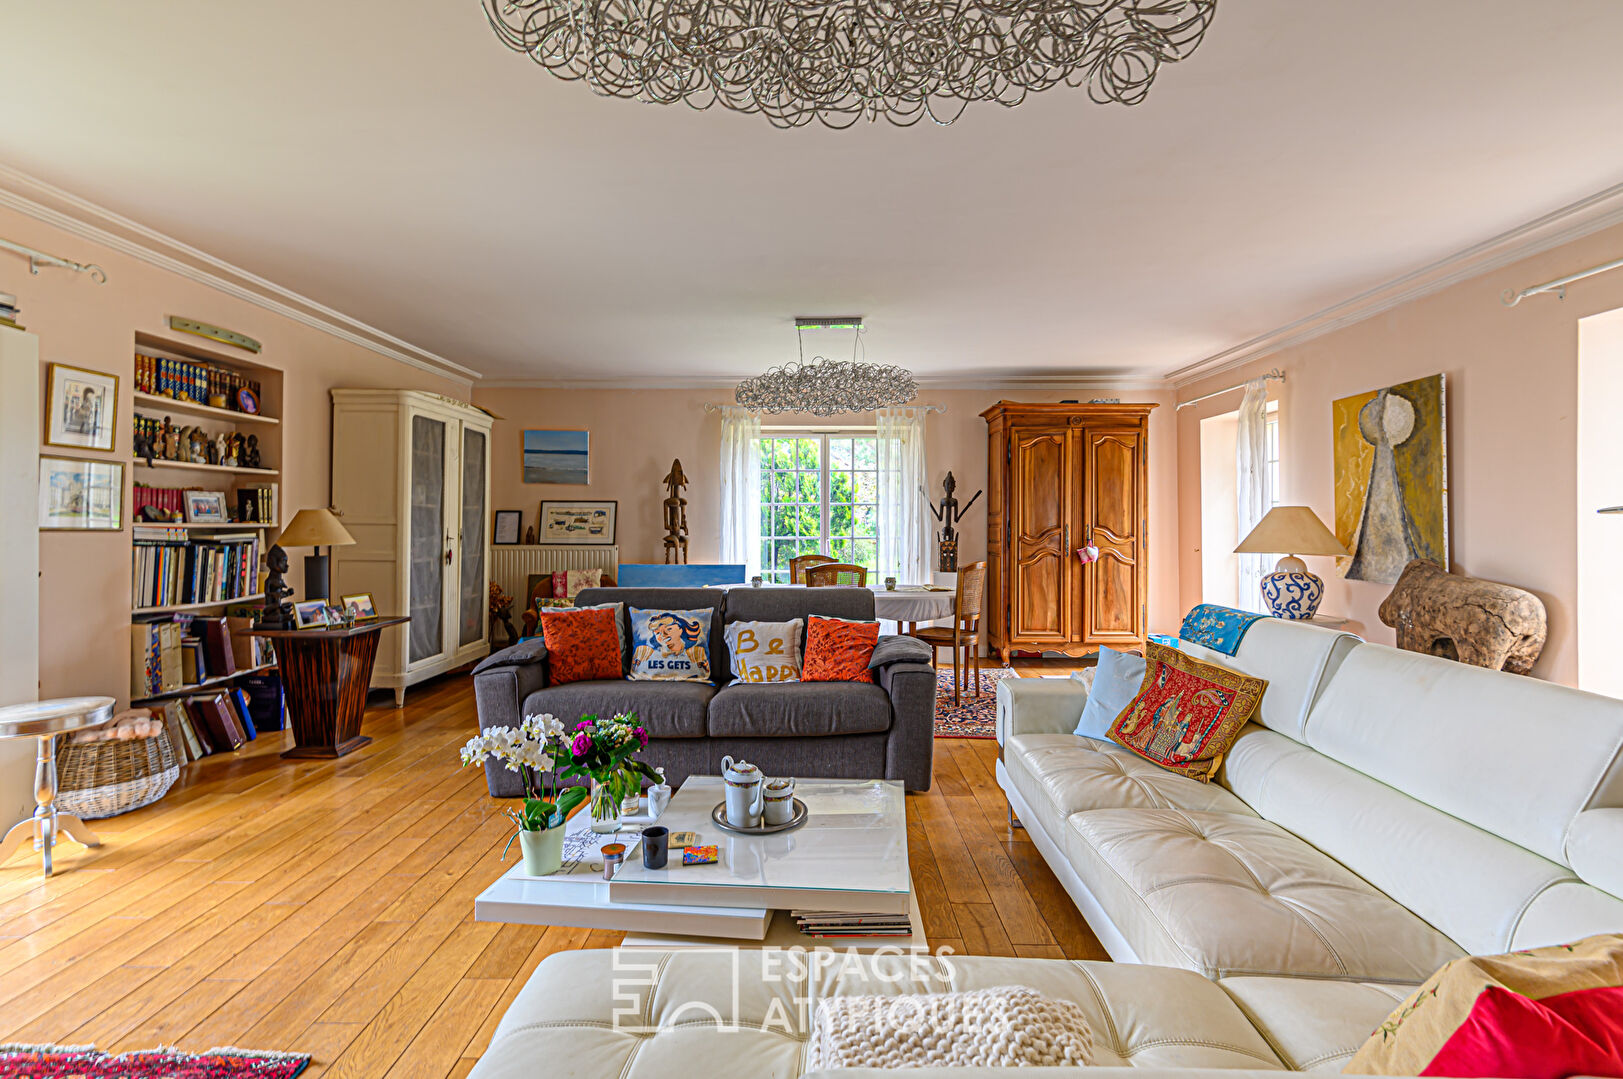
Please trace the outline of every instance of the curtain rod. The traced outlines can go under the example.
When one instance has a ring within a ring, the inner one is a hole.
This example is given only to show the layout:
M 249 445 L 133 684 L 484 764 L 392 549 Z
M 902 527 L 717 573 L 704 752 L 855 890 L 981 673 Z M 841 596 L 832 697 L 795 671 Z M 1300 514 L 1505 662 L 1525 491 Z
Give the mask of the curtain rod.
M 1241 383 L 1203 395 L 1199 397 L 1177 404 L 1175 411 L 1180 411 L 1185 408 L 1228 393 L 1245 388 L 1248 383 Z M 1283 381 L 1287 378 L 1283 372 L 1276 368 L 1261 377 L 1265 380 L 1274 380 Z
M 0 247 L 20 255 L 28 259 L 31 273 L 38 276 L 40 265 L 64 268 L 76 272 L 89 274 L 93 280 L 100 284 L 105 284 L 107 280 L 106 272 L 98 265 L 81 263 L 49 254 L 11 241 L 0 238 Z
M 927 413 L 943 413 L 947 412 L 947 406 L 935 404 L 900 406 L 898 407 L 913 407 L 918 408 Z M 708 413 L 731 407 L 740 407 L 730 403 L 715 403 L 711 402 L 704 405 L 704 410 Z M 786 413 L 770 413 L 762 415 L 786 415 Z M 818 417 L 819 420 L 826 420 L 830 417 Z M 858 415 L 863 413 L 857 412 L 847 414 Z
M 1502 300 L 1506 307 L 1514 307 L 1527 297 L 1549 292 L 1556 292 L 1559 299 L 1564 299 L 1567 285 L 1583 279 L 1616 269 L 1623 268 L 1623 259 L 1618 259 L 1613 261 L 1518 291 L 1507 289 L 1502 293 Z

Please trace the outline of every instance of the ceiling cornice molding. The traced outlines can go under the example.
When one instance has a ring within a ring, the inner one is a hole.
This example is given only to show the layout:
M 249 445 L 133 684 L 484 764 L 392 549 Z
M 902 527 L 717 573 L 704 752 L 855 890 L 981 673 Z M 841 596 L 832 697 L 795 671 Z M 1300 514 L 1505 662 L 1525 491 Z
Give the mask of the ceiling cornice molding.
M 1167 391 L 1172 385 L 1162 377 L 1045 374 L 1018 376 L 915 376 L 915 382 L 922 388 L 933 390 L 1004 390 L 1017 391 L 1021 389 L 1149 391 Z M 702 376 L 687 377 L 666 375 L 650 378 L 589 379 L 531 378 L 485 378 L 478 384 L 481 389 L 619 390 L 735 390 L 739 380 Z
M 479 372 L 411 343 L 114 212 L 8 166 L 0 165 L 0 205 L 59 229 L 197 283 L 202 284 L 411 367 L 472 384 L 483 379 Z
M 1623 183 L 1620 183 L 1334 304 L 1166 374 L 1169 384 L 1180 390 L 1258 360 L 1276 352 L 1332 332 L 1457 284 L 1623 222 Z

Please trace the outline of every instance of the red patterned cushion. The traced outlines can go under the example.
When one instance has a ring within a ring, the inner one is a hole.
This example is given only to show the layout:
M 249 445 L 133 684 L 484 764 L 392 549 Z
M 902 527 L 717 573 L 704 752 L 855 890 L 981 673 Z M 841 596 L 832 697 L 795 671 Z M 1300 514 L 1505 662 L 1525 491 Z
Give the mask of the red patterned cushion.
M 567 575 L 566 571 L 557 571 L 552 576 L 552 596 L 555 598 L 567 598 L 568 594 L 567 587 Z
M 611 608 L 540 610 L 541 627 L 548 654 L 550 682 L 555 685 L 579 681 L 622 678 L 621 653 L 615 610 Z
M 1195 659 L 1180 651 L 1150 641 L 1146 649 L 1146 671 L 1138 693 L 1112 724 L 1107 736 L 1148 761 L 1204 782 L 1210 781 L 1242 727 L 1253 714 L 1267 685 L 1266 681 Z
M 877 641 L 879 627 L 877 622 L 859 622 L 813 616 L 808 619 L 802 676 L 803 681 L 841 681 L 874 682 L 869 665 Z

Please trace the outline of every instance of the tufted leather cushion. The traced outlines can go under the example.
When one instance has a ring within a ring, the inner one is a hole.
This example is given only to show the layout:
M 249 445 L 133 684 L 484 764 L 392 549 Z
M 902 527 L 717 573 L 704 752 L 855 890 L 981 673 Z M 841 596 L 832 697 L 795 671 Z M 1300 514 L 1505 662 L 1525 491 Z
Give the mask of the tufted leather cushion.
M 1065 734 L 1023 734 L 1012 737 L 1005 748 L 1004 765 L 1013 783 L 1051 837 L 1063 836 L 1066 818 L 1079 811 L 1112 808 L 1173 808 L 1235 813 L 1253 817 L 1255 813 L 1233 794 L 1217 784 L 1207 784 L 1174 773 L 1146 761 L 1114 743 Z
M 1073 865 L 1142 960 L 1186 967 L 1215 978 L 1238 974 L 1298 974 L 1327 978 L 1419 982 L 1462 951 L 1453 942 L 1324 854 L 1271 822 L 1234 814 L 1128 808 L 1077 813 L 1068 819 L 1064 845 Z
M 1281 1069 L 1277 1056 L 1222 988 L 1190 972 L 1136 965 L 1010 958 L 813 955 L 728 949 L 667 952 L 621 949 L 566 952 L 547 957 L 517 996 L 469 1079 L 533 1079 L 541 1062 L 556 1062 L 567 1076 L 594 1079 L 791 1079 L 803 1072 L 810 1018 L 820 1000 L 836 996 L 964 991 L 1018 984 L 1079 1005 L 1094 1035 L 1094 1063 L 1103 1066 Z
M 1273 977 L 1242 976 L 1222 979 L 1219 983 L 1271 1045 L 1284 1062 L 1294 1070 L 1338 1073 L 1388 1013 L 1414 989 L 1411 985 L 1400 983 L 1360 982 Z

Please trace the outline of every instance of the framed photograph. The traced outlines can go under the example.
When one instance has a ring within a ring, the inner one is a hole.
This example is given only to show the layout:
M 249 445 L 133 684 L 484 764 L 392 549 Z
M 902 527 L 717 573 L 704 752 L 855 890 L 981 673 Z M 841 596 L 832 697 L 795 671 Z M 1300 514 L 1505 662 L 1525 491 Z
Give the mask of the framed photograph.
M 570 502 L 558 501 L 541 501 L 537 543 L 546 544 L 615 544 L 617 501 Z
M 39 526 L 41 530 L 100 530 L 117 531 L 122 529 L 123 464 L 117 463 L 41 455 L 39 471 Z
M 294 615 L 297 628 L 308 628 L 323 627 L 329 624 L 326 603 L 322 600 L 310 600 L 294 604 Z
M 115 418 L 119 379 L 115 375 L 81 369 L 63 364 L 51 363 L 48 372 L 47 417 L 45 442 L 50 445 L 111 452 L 114 448 Z
M 227 521 L 224 505 L 224 493 L 217 491 L 188 490 L 183 493 L 185 497 L 184 510 L 186 524 L 221 524 Z
M 589 481 L 589 432 L 582 430 L 523 430 L 522 435 L 522 462 L 523 482 L 529 484 L 573 484 L 586 485 Z
M 495 514 L 495 521 L 493 533 L 493 543 L 497 545 L 515 545 L 520 544 L 522 519 L 522 511 L 514 510 L 497 510 Z
M 355 620 L 363 620 L 376 618 L 377 614 L 372 594 L 368 592 L 346 595 L 340 598 L 342 610 L 348 613 L 349 617 Z

